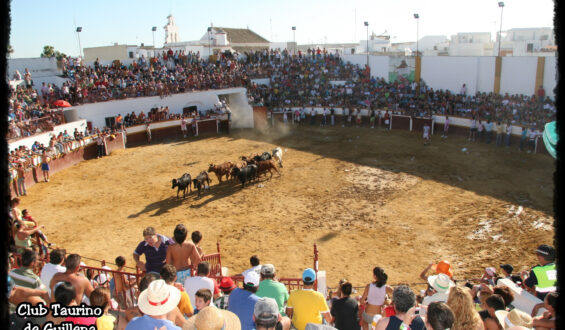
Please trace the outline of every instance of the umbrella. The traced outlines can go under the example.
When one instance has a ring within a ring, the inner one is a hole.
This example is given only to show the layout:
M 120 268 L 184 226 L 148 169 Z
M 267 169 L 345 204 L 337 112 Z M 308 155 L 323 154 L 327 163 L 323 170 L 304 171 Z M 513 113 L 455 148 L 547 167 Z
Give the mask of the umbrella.
M 68 102 L 64 100 L 58 100 L 53 102 L 53 106 L 60 107 L 71 107 L 71 104 Z

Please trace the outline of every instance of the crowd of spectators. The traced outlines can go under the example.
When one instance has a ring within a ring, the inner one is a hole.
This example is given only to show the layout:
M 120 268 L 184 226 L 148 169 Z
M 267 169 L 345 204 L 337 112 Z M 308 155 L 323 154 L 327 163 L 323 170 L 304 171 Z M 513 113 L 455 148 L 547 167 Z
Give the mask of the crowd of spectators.
M 332 107 L 356 109 L 362 108 L 388 110 L 394 113 L 420 117 L 428 117 L 432 115 L 448 115 L 494 121 L 509 122 L 513 124 L 542 128 L 544 123 L 555 120 L 556 108 L 554 102 L 546 96 L 542 86 L 535 95 L 515 95 L 478 92 L 474 95 L 468 95 L 464 84 L 458 94 L 445 90 L 433 90 L 422 79 L 419 85 L 402 78 L 392 82 L 386 82 L 384 78 L 370 77 L 368 69 L 343 62 L 339 55 L 311 52 L 304 56 L 291 56 L 283 54 L 280 61 L 273 60 L 272 56 L 257 51 L 243 67 L 250 78 L 269 78 L 269 84 L 261 84 L 251 83 L 248 87 L 249 99 L 251 103 L 275 108 L 296 107 Z
M 164 327 L 168 329 L 297 329 L 501 329 L 555 329 L 557 291 L 556 287 L 555 248 L 541 244 L 535 252 L 539 265 L 515 274 L 512 265 L 502 264 L 498 269 L 489 265 L 477 279 L 458 281 L 448 262 L 430 263 L 419 276 L 427 282 L 427 289 L 418 291 L 408 285 L 390 285 L 390 279 L 382 267 L 374 267 L 371 280 L 360 296 L 350 281 L 342 278 L 334 291 L 325 296 L 314 290 L 318 274 L 312 269 L 306 268 L 300 276 L 303 286 L 290 292 L 278 279 L 275 265 L 262 263 L 256 255 L 250 258 L 251 267 L 241 272 L 242 286 L 236 285 L 231 277 L 219 277 L 212 273 L 208 262 L 202 260 L 205 255 L 199 245 L 203 236 L 195 230 L 189 239 L 187 228 L 180 223 L 175 228 L 172 238 L 159 233 L 151 226 L 143 230 L 143 239 L 133 252 L 137 267 L 146 274 L 139 280 L 116 272 L 111 280 L 108 272 L 94 276 L 80 272 L 81 257 L 75 254 L 65 255 L 65 251 L 56 248 L 50 252 L 50 262 L 44 264 L 39 278 L 38 273 L 39 260 L 36 252 L 27 248 L 20 250 L 22 266 L 9 272 L 10 302 L 59 302 L 69 305 L 84 303 L 103 308 L 104 314 L 95 318 L 55 319 L 48 314 L 46 319 L 33 320 L 39 323 L 49 320 L 56 322 L 71 321 L 81 325 L 105 324 L 106 329 L 150 329 Z M 520 304 L 512 305 L 521 287 L 542 301 L 525 312 Z M 121 256 L 116 258 L 117 272 L 124 271 L 125 258 Z M 22 322 L 16 315 L 12 314 L 13 323 Z M 27 294 L 16 294 L 18 290 L 28 290 Z M 190 268 L 196 268 L 196 274 L 190 275 Z M 16 204 L 11 213 L 19 211 Z M 545 312 L 538 316 L 541 307 Z
M 127 66 L 117 61 L 105 66 L 97 59 L 92 66 L 86 66 L 77 58 L 63 58 L 64 74 L 69 80 L 59 87 L 53 84 L 43 84 L 38 93 L 27 68 L 23 78 L 17 71 L 13 79 L 23 83 L 12 87 L 9 112 L 11 120 L 9 137 L 25 136 L 49 129 L 49 124 L 56 125 L 65 119 L 53 114 L 51 103 L 59 99 L 68 101 L 71 105 L 144 96 L 166 96 L 175 93 L 242 86 L 248 89 L 249 102 L 256 105 L 265 105 L 272 108 L 289 107 L 336 107 L 353 109 L 360 108 L 388 110 L 395 113 L 423 117 L 434 115 L 460 116 L 494 122 L 498 121 L 540 128 L 547 122 L 555 119 L 556 106 L 545 94 L 543 87 L 533 95 L 502 95 L 478 92 L 474 95 L 468 95 L 465 84 L 458 93 L 432 89 L 422 80 L 419 85 L 404 78 L 388 83 L 383 77 L 371 77 L 367 68 L 344 62 L 337 53 L 329 53 L 325 50 L 313 49 L 293 55 L 286 50 L 252 51 L 242 54 L 226 52 L 218 54 L 215 61 L 208 61 L 201 58 L 199 53 L 173 51 L 169 49 L 152 58 L 141 57 Z M 256 84 L 252 78 L 269 78 L 269 84 Z M 48 116 L 49 121 L 36 123 L 32 121 Z

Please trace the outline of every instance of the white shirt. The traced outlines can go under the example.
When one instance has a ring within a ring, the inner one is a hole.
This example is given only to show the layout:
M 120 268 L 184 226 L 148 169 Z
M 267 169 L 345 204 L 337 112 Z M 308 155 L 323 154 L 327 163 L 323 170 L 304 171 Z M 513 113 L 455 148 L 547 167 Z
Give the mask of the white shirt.
M 50 284 L 52 277 L 57 273 L 61 273 L 66 271 L 66 267 L 65 267 L 61 265 L 57 265 L 50 263 L 46 263 L 42 269 L 40 278 L 41 282 L 47 287 L 48 294 L 51 295 Z
M 200 289 L 209 289 L 213 296 L 214 290 L 214 283 L 212 279 L 206 277 L 197 276 L 193 277 L 187 277 L 184 283 L 184 288 L 185 292 L 189 295 L 191 302 L 194 307 L 196 306 L 195 301 L 195 293 Z
M 422 304 L 422 305 L 426 306 L 433 302 L 447 302 L 448 296 L 448 292 L 444 293 L 443 293 L 438 292 L 433 295 L 424 297 Z
M 253 267 L 252 267 L 242 272 L 242 275 L 245 276 L 246 274 L 247 273 L 253 271 L 260 275 L 260 273 L 262 265 L 258 265 Z

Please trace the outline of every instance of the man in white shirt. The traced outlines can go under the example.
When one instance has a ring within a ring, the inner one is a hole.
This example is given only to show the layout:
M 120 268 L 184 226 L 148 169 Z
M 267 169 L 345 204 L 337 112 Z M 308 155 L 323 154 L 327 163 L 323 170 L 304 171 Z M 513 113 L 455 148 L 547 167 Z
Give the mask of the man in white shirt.
M 240 274 L 244 276 L 249 272 L 253 271 L 260 275 L 261 268 L 262 266 L 259 259 L 256 255 L 254 255 L 250 257 L 250 260 L 251 268 L 245 270 Z
M 424 297 L 422 305 L 426 306 L 433 302 L 447 302 L 447 300 L 450 288 L 455 286 L 454 282 L 450 279 L 448 275 L 441 273 L 440 274 L 431 276 L 428 277 L 428 283 L 431 289 L 433 289 L 434 293 L 433 295 Z
M 66 267 L 62 265 L 64 261 L 65 251 L 60 249 L 56 249 L 51 251 L 50 256 L 50 262 L 45 264 L 42 269 L 40 278 L 42 283 L 47 283 L 48 286 L 51 281 L 52 277 L 57 273 L 63 273 L 66 271 Z M 51 295 L 50 287 L 47 287 L 48 294 Z
M 198 290 L 203 289 L 207 289 L 214 294 L 214 300 L 218 298 L 220 294 L 215 294 L 215 288 L 214 281 L 206 276 L 210 273 L 210 267 L 208 262 L 205 261 L 198 264 L 196 276 L 192 277 L 187 277 L 184 283 L 184 288 L 185 292 L 189 295 L 191 302 L 192 306 L 196 306 L 195 301 L 195 294 Z

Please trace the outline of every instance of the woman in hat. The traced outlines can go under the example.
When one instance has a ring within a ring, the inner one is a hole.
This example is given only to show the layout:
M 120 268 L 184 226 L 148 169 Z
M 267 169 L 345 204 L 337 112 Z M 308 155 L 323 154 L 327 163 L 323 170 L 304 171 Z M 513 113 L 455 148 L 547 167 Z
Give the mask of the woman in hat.
M 381 267 L 375 267 L 373 270 L 373 277 L 375 281 L 367 285 L 360 300 L 360 304 L 365 304 L 365 309 L 362 314 L 362 325 L 364 330 L 368 329 L 368 325 L 372 323 L 374 316 L 381 313 L 385 300 L 387 294 L 391 295 L 393 291 L 392 287 L 386 285 L 388 276 Z
M 472 298 L 468 288 L 455 286 L 450 289 L 448 297 L 447 304 L 452 310 L 455 317 L 455 321 L 451 330 L 469 330 L 474 329 L 481 330 L 485 328 L 479 315 L 474 306 Z

